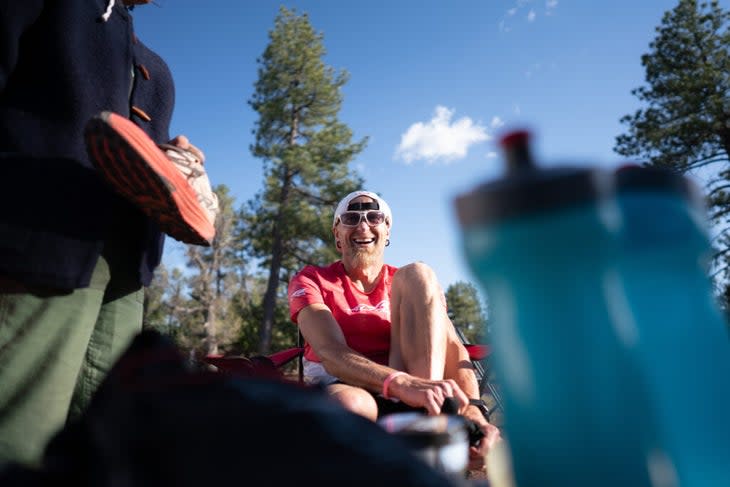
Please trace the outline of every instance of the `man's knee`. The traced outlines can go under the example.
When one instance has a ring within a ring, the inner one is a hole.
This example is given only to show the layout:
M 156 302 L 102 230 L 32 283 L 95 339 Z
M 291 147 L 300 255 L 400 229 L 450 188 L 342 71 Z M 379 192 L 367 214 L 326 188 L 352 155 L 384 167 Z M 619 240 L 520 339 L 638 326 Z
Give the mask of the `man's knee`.
M 426 264 L 421 262 L 415 262 L 402 267 L 398 269 L 394 276 L 392 286 L 393 294 L 397 296 L 396 299 L 404 298 L 418 302 L 441 302 L 445 305 L 443 295 L 443 291 L 439 283 L 436 275 L 432 268 Z
M 394 276 L 394 283 L 396 279 L 405 279 L 412 280 L 410 279 L 429 281 L 435 279 L 435 274 L 431 267 L 422 262 L 414 262 L 409 264 L 408 264 L 401 267 L 397 270 Z
M 331 396 L 341 404 L 346 409 L 354 413 L 365 417 L 373 421 L 377 419 L 378 410 L 376 401 L 370 393 L 361 388 L 340 384 L 336 384 L 329 387 Z
M 422 262 L 415 262 L 399 268 L 396 272 L 393 279 L 393 288 L 400 287 L 406 290 L 416 287 L 424 289 L 438 288 L 438 281 L 435 273 L 431 267 Z

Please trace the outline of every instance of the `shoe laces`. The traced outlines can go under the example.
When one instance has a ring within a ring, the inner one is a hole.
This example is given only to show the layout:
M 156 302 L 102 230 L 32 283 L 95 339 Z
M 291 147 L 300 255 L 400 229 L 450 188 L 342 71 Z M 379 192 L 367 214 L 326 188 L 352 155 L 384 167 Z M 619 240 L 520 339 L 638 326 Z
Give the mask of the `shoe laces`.
M 158 146 L 176 166 L 183 176 L 185 176 L 189 184 L 196 192 L 198 201 L 205 210 L 208 216 L 209 221 L 213 224 L 219 211 L 219 204 L 217 195 L 213 192 L 202 162 L 193 152 L 171 144 L 158 144 Z
M 173 163 L 175 163 L 188 180 L 202 176 L 205 172 L 201 161 L 193 152 L 171 144 L 158 144 L 158 147 L 164 152 Z

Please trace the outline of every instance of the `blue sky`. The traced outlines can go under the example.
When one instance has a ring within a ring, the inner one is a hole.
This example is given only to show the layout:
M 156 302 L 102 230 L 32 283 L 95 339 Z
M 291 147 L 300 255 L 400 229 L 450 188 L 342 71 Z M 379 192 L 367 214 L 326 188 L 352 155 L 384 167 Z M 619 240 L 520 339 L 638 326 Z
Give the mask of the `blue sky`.
M 368 135 L 369 145 L 351 164 L 366 181 L 366 189 L 381 193 L 394 211 L 394 228 L 385 261 L 398 266 L 418 259 L 433 266 L 444 288 L 459 280 L 476 282 L 462 257 L 453 204 L 454 196 L 501 174 L 502 163 L 496 142 L 509 129 L 526 128 L 532 131 L 534 156 L 545 166 L 564 163 L 611 167 L 623 162 L 613 151 L 615 137 L 624 130 L 618 119 L 640 107 L 630 92 L 645 80 L 639 57 L 646 52 L 664 12 L 675 7 L 679 0 L 615 0 L 611 2 L 582 0 L 380 1 L 228 1 L 156 0 L 156 4 L 138 7 L 134 13 L 137 36 L 166 59 L 176 82 L 177 103 L 170 134 L 185 134 L 206 153 L 209 176 L 214 184 L 227 184 L 239 205 L 253 196 L 262 186 L 262 163 L 249 152 L 256 115 L 248 105 L 257 75 L 256 59 L 264 50 L 280 4 L 308 14 L 315 30 L 323 33 L 327 65 L 350 72 L 340 117 L 353 131 L 355 140 Z M 168 238 L 165 263 L 181 266 L 183 251 Z

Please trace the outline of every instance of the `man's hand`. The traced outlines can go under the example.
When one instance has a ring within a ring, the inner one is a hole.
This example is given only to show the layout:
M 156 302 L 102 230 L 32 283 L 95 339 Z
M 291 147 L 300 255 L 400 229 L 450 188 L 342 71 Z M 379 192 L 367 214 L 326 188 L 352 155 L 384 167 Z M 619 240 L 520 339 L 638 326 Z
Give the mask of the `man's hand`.
M 199 148 L 194 145 L 190 143 L 189 139 L 183 135 L 178 135 L 168 143 L 181 149 L 190 151 L 200 162 L 202 164 L 204 164 L 205 158 L 204 154 Z
M 463 416 L 477 424 L 481 429 L 484 434 L 484 436 L 476 446 L 470 446 L 469 451 L 469 470 L 480 470 L 484 468 L 487 455 L 497 442 L 501 441 L 501 433 L 497 427 L 488 422 L 478 407 L 471 405 L 464 411 Z
M 446 397 L 453 397 L 457 404 L 458 410 L 462 410 L 469 403 L 468 398 L 453 379 L 439 380 L 430 380 L 417 377 L 405 373 L 395 377 L 388 386 L 388 396 L 396 398 L 413 407 L 424 407 L 429 415 L 437 415 L 441 413 L 442 406 Z

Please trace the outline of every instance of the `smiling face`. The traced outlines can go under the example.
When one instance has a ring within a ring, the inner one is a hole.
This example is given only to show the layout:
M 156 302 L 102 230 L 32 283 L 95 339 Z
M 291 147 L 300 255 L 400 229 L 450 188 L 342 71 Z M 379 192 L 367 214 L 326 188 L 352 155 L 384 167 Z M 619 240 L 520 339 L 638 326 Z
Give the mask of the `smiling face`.
M 343 223 L 342 216 L 333 229 L 333 232 L 338 249 L 342 255 L 342 259 L 347 267 L 366 267 L 372 265 L 382 265 L 384 249 L 390 234 L 390 221 L 378 217 L 377 213 L 382 213 L 374 210 L 370 204 L 375 203 L 373 199 L 367 196 L 359 196 L 351 201 L 348 206 L 348 211 L 355 211 L 360 213 L 359 222 L 350 227 L 344 223 L 354 223 L 357 219 L 356 215 L 351 215 L 351 219 Z

